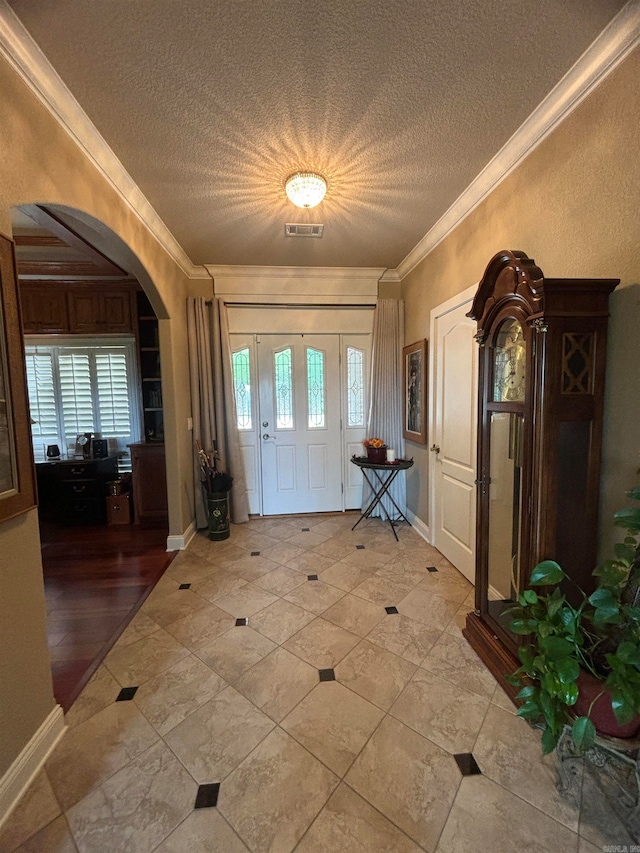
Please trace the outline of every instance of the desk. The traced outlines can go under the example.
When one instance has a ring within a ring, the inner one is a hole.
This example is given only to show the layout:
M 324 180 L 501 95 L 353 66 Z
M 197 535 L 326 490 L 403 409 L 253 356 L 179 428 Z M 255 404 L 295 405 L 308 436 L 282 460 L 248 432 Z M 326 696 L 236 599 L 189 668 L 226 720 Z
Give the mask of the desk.
M 389 523 L 396 539 L 398 541 L 395 525 L 403 520 L 411 526 L 408 520 L 399 508 L 389 492 L 389 488 L 400 471 L 409 469 L 414 465 L 413 460 L 398 460 L 393 463 L 372 463 L 365 457 L 357 457 L 353 455 L 350 461 L 360 468 L 374 495 L 371 501 L 352 528 L 353 531 L 363 519 L 369 518 L 374 508 L 379 504 L 382 512 Z M 382 502 L 382 498 L 386 494 L 398 513 L 399 518 L 392 520 Z M 369 475 L 368 471 L 372 472 L 371 476 L 376 478 L 374 483 Z
M 40 518 L 67 525 L 92 524 L 104 524 L 106 520 L 105 497 L 107 493 L 106 482 L 118 478 L 118 455 L 112 455 L 104 458 L 94 459 L 77 459 L 49 461 L 36 464 Z

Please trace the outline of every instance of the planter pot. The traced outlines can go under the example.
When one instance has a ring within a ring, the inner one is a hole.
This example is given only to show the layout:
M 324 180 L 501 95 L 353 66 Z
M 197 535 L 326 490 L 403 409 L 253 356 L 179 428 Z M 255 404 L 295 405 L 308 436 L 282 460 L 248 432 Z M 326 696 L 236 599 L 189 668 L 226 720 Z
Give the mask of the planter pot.
M 386 457 L 387 447 L 383 446 L 378 448 L 369 446 L 367 449 L 367 455 L 368 461 L 377 464 L 384 464 L 386 461 Z
M 230 534 L 229 517 L 229 497 L 228 493 L 211 493 L 207 495 L 209 539 L 215 541 L 220 541 L 229 538 Z
M 586 716 L 593 701 L 599 694 L 603 694 L 594 704 L 589 715 L 598 733 L 621 739 L 630 739 L 636 737 L 640 732 L 640 716 L 635 717 L 631 722 L 623 725 L 617 722 L 611 703 L 611 697 L 605 685 L 589 673 L 582 671 L 578 677 L 577 682 L 579 693 L 578 699 L 574 707 L 575 716 Z

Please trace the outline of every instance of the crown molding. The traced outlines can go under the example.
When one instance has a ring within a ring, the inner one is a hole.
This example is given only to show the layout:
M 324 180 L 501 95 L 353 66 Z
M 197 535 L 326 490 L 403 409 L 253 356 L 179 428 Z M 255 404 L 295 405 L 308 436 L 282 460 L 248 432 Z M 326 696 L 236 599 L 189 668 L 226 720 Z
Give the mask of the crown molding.
M 401 281 L 407 275 L 443 240 L 594 90 L 600 85 L 640 42 L 640 0 L 631 0 L 626 4 L 514 134 L 440 219 L 398 265 L 395 271 Z
M 358 280 L 380 280 L 385 273 L 386 268 L 348 267 L 312 267 L 290 266 L 230 265 L 207 265 L 203 267 L 213 277 L 252 277 L 276 279 L 278 278 L 287 279 L 316 278 L 351 281 Z
M 0 0 L 0 53 L 83 152 L 137 217 L 187 276 L 192 279 L 209 278 L 205 270 L 194 265 L 82 108 L 5 0 Z

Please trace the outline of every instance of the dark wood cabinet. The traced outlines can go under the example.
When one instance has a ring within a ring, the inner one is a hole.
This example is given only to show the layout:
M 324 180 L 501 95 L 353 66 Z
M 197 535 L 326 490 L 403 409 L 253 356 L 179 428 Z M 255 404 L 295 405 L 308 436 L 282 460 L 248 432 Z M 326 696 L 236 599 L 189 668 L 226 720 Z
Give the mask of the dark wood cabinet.
M 21 284 L 20 288 L 23 322 L 23 331 L 27 334 L 63 334 L 69 332 L 69 321 L 67 305 L 67 287 L 53 282 L 26 282 Z
M 115 285 L 110 282 L 83 282 L 27 281 L 20 284 L 24 334 L 79 334 L 83 335 L 130 334 L 135 333 L 135 293 L 138 286 L 127 283 Z
M 88 459 L 68 460 L 40 463 L 36 464 L 40 518 L 71 526 L 85 524 L 104 524 L 106 520 L 105 498 L 107 494 L 107 482 L 118 478 L 118 457 L 114 455 L 101 459 Z
M 136 523 L 150 526 L 163 525 L 168 522 L 168 511 L 165 456 L 165 448 L 163 443 L 147 443 L 142 442 L 129 445 L 131 452 L 134 512 Z
M 469 614 L 463 634 L 511 696 L 514 691 L 501 679 L 518 666 L 516 655 L 519 639 L 509 633 L 504 612 L 527 586 L 533 567 L 543 559 L 555 559 L 578 585 L 587 591 L 593 588 L 592 573 L 596 564 L 597 533 L 608 301 L 618 279 L 548 279 L 525 253 L 504 251 L 492 258 L 481 281 L 469 316 L 478 322 L 477 340 L 481 348 L 479 375 L 476 594 L 475 612 Z
M 133 332 L 133 324 L 130 289 L 116 289 L 97 284 L 86 286 L 70 288 L 68 292 L 69 324 L 71 332 L 75 334 L 89 334 L 122 333 Z

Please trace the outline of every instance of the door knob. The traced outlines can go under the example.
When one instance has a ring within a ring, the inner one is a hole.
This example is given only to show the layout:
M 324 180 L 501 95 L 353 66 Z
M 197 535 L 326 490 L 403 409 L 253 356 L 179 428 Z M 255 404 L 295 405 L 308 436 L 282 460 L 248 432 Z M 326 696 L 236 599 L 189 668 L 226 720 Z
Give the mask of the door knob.
M 433 444 L 430 449 L 431 451 L 436 453 L 437 454 L 441 453 L 440 452 L 440 447 L 439 445 Z
M 263 440 L 267 440 L 271 438 L 275 439 L 275 436 L 270 436 L 269 434 L 265 433 L 262 435 Z

